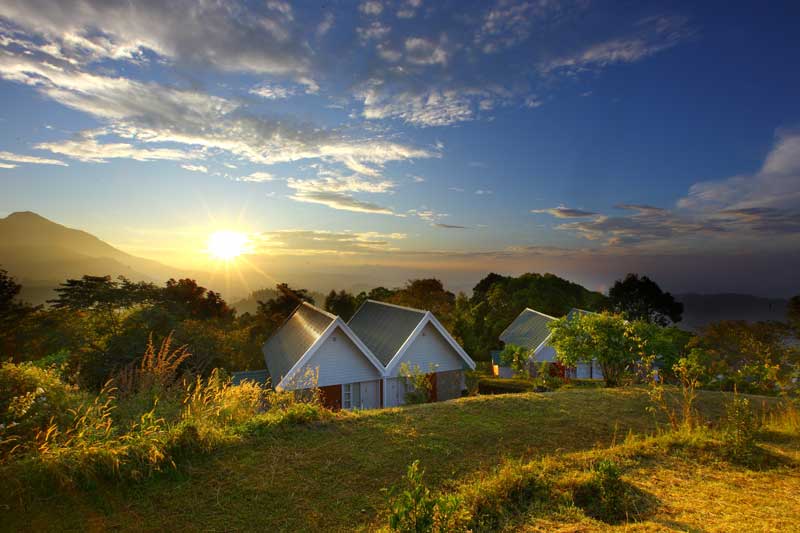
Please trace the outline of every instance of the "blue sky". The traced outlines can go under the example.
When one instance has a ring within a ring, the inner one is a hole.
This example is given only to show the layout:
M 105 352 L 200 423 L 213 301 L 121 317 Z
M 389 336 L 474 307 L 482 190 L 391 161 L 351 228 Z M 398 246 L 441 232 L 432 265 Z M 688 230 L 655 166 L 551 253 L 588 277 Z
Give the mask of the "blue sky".
M 626 270 L 645 270 L 674 290 L 782 293 L 797 285 L 791 269 L 777 274 L 770 264 L 797 265 L 800 224 L 800 70 L 795 67 L 800 41 L 794 28 L 800 11 L 796 3 L 531 1 L 457 2 L 415 0 L 308 3 L 265 1 L 248 3 L 0 1 L 0 20 L 0 214 L 30 209 L 64 224 L 89 231 L 127 251 L 181 267 L 202 268 L 209 262 L 203 246 L 210 232 L 227 228 L 249 234 L 252 245 L 250 261 L 259 271 L 362 269 L 379 283 L 427 273 L 467 280 L 491 270 L 511 273 L 547 269 L 601 289 Z M 380 278 L 380 269 L 394 272 L 394 278 Z M 715 276 L 721 263 L 732 272 Z M 691 277 L 692 265 L 708 265 Z

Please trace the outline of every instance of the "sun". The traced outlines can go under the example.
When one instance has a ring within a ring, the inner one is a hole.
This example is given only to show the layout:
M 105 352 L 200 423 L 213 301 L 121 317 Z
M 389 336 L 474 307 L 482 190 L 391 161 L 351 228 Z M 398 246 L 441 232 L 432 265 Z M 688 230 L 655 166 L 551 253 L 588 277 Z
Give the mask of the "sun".
M 249 240 L 246 234 L 232 231 L 217 231 L 209 235 L 207 246 L 209 254 L 215 258 L 227 261 L 233 260 L 247 251 Z

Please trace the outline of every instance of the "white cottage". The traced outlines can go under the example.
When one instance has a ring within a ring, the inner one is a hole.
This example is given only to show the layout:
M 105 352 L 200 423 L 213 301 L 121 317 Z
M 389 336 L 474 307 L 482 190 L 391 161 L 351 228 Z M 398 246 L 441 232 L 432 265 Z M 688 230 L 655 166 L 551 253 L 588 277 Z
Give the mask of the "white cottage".
M 279 390 L 301 390 L 318 386 L 321 392 L 324 405 L 333 408 L 381 408 L 381 387 L 385 368 L 341 318 L 307 303 L 302 303 L 282 326 L 265 343 L 262 350 L 274 387 Z
M 537 364 L 543 362 L 553 363 L 557 361 L 555 349 L 547 343 L 551 334 L 548 324 L 557 319 L 554 317 L 526 307 L 517 317 L 500 335 L 499 339 L 507 345 L 513 345 L 525 348 L 530 351 L 530 373 L 535 373 Z M 603 379 L 602 370 L 596 360 L 589 363 L 578 363 L 575 368 L 567 369 L 567 376 L 579 379 Z M 566 316 L 570 318 L 578 314 L 591 313 L 588 311 L 572 308 Z
M 384 367 L 383 406 L 390 407 L 405 404 L 406 380 L 400 373 L 402 363 L 407 363 L 411 368 L 418 367 L 422 372 L 429 373 L 432 385 L 432 401 L 446 400 L 459 397 L 465 388 L 464 371 L 475 368 L 475 363 L 436 318 L 431 312 L 371 300 L 367 300 L 356 312 L 348 324 L 352 330 L 364 343 Z

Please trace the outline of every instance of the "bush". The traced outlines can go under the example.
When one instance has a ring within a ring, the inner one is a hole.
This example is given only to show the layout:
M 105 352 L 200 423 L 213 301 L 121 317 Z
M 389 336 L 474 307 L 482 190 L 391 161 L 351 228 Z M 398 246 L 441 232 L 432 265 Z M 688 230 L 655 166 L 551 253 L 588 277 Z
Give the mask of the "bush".
M 760 426 L 756 413 L 752 410 L 749 399 L 740 396 L 736 393 L 733 398 L 726 406 L 726 415 L 724 421 L 723 443 L 727 455 L 735 461 L 745 464 L 751 463 L 757 450 L 756 439 L 756 434 Z
M 589 480 L 577 486 L 573 495 L 575 504 L 582 509 L 589 516 L 607 523 L 612 524 L 628 521 L 635 521 L 641 519 L 641 514 L 646 506 L 638 491 L 621 478 L 621 471 L 615 462 L 608 460 L 601 460 L 593 464 Z
M 70 410 L 78 407 L 87 397 L 73 385 L 66 384 L 61 379 L 57 370 L 37 367 L 31 363 L 14 364 L 9 362 L 0 364 L 0 460 L 6 460 L 13 454 L 25 452 L 33 446 L 37 435 L 46 431 L 52 424 L 64 424 L 71 420 Z
M 400 375 L 404 377 L 406 386 L 405 401 L 408 404 L 419 404 L 431 401 L 432 389 L 432 382 L 430 376 L 422 372 L 418 365 L 411 366 L 406 363 L 402 363 L 400 369 Z M 435 368 L 431 368 L 430 373 L 435 372 Z
M 454 532 L 466 530 L 466 517 L 461 508 L 461 501 L 458 497 L 451 495 L 434 496 L 423 482 L 424 471 L 420 470 L 418 459 L 408 466 L 403 485 L 386 490 L 387 498 L 389 502 L 389 512 L 388 523 L 391 530 L 395 531 L 412 533 L 435 532 Z

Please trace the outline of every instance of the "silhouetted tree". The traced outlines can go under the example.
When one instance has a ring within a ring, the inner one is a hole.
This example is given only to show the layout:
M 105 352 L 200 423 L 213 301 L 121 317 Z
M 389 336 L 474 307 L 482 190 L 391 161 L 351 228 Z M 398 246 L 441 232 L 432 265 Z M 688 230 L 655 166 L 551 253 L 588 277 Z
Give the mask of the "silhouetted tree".
M 199 285 L 192 279 L 169 279 L 161 293 L 162 301 L 179 313 L 183 313 L 192 318 L 201 319 L 219 318 L 223 319 L 232 318 L 234 314 L 234 310 L 228 306 L 219 293 L 209 290 Z
M 674 297 L 669 292 L 663 292 L 657 284 L 646 276 L 639 277 L 637 274 L 629 273 L 624 279 L 616 281 L 609 291 L 609 296 L 613 310 L 620 313 L 630 320 L 642 320 L 664 326 L 678 322 L 682 319 L 683 304 L 675 301 Z
M 366 294 L 366 298 L 377 301 L 389 301 L 396 291 L 381 286 L 372 289 Z
M 265 301 L 258 301 L 258 306 L 257 317 L 260 323 L 260 332 L 267 335 L 271 334 L 275 329 L 281 325 L 302 302 L 315 303 L 308 290 L 302 289 L 292 289 L 286 283 L 282 283 L 275 286 L 279 296 Z
M 357 298 L 351 294 L 343 290 L 337 292 L 332 289 L 325 299 L 325 309 L 330 312 L 341 317 L 343 320 L 348 321 L 356 311 L 358 303 Z
M 452 325 L 452 314 L 455 303 L 455 295 L 445 289 L 441 281 L 436 278 L 409 280 L 404 288 L 398 290 L 387 300 L 391 303 L 430 311 L 447 327 Z
M 787 319 L 790 326 L 794 329 L 796 336 L 800 336 L 800 295 L 796 295 L 789 299 L 787 310 Z
M 6 270 L 0 268 L 0 317 L 6 317 L 16 312 L 20 308 L 21 304 L 16 300 L 23 286 L 17 283 L 13 278 L 9 276 Z

